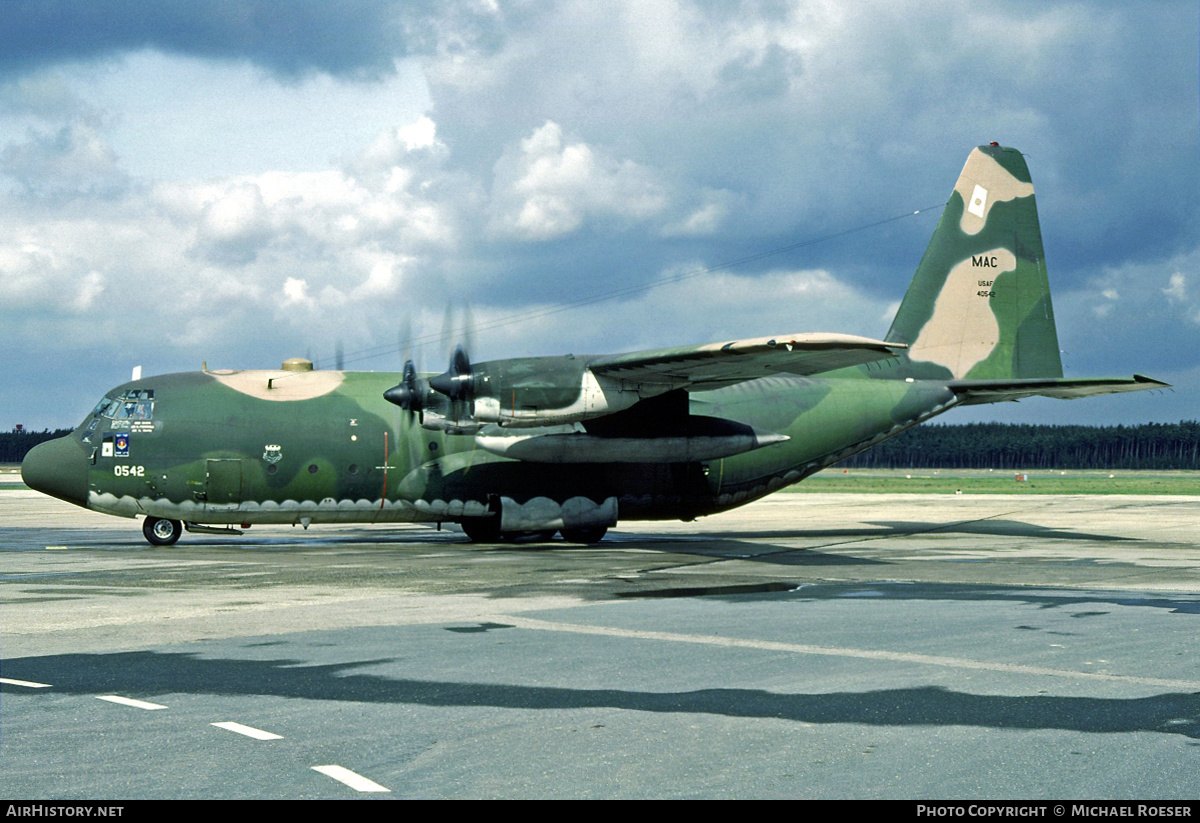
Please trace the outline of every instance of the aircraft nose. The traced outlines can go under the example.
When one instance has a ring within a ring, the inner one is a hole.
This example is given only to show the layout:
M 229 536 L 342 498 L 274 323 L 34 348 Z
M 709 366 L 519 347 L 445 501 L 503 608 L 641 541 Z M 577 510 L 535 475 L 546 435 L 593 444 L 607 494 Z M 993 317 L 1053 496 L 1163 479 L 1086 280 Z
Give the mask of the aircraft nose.
M 82 444 L 73 437 L 68 436 L 44 442 L 30 450 L 21 464 L 21 476 L 24 483 L 30 488 L 80 506 L 86 507 L 88 494 L 88 456 Z

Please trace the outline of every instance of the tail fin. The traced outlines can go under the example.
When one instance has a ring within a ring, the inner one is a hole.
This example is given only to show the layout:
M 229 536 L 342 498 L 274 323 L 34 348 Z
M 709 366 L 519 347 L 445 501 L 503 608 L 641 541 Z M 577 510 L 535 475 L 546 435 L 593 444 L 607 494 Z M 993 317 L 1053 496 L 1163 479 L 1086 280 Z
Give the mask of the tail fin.
M 1019 151 L 994 145 L 977 147 L 970 155 L 885 340 L 909 344 L 907 370 L 910 376 L 937 379 L 974 379 L 1055 378 L 1063 376 L 1033 189 L 1025 161 Z

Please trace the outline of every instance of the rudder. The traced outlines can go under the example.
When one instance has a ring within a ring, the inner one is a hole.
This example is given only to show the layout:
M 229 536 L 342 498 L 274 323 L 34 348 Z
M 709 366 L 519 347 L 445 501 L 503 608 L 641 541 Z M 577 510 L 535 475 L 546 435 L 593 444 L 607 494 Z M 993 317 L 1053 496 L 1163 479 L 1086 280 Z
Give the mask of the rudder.
M 906 376 L 934 379 L 997 379 L 1062 377 L 1062 370 L 1033 187 L 1025 160 L 1017 150 L 993 145 L 975 148 L 970 154 L 885 340 L 908 344 Z

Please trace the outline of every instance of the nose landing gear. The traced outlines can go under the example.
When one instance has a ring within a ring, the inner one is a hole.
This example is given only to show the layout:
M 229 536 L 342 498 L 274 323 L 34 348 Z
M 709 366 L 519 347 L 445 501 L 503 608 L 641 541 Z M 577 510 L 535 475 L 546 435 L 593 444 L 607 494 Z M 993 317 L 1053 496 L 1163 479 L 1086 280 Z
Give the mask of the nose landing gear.
M 183 528 L 181 521 L 147 516 L 143 524 L 143 534 L 149 543 L 156 546 L 169 546 L 174 544 L 182 534 Z

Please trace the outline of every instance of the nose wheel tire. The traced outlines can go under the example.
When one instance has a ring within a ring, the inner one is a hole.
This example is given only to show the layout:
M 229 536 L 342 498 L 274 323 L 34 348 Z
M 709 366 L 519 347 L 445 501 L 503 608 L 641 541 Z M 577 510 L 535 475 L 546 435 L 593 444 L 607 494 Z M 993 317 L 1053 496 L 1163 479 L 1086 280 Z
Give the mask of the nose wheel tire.
M 156 546 L 169 546 L 174 544 L 179 538 L 182 533 L 183 527 L 181 522 L 177 520 L 152 517 L 147 516 L 143 523 L 143 533 L 149 543 Z

